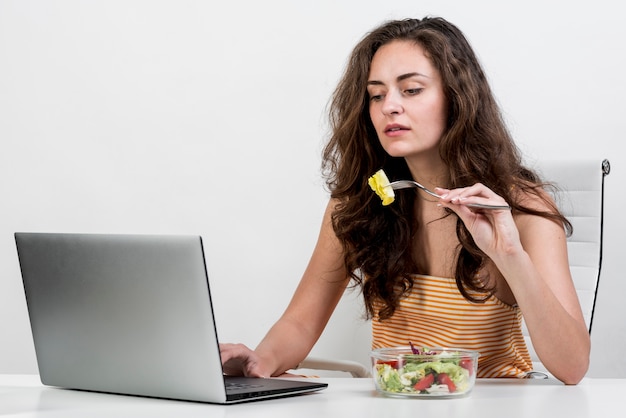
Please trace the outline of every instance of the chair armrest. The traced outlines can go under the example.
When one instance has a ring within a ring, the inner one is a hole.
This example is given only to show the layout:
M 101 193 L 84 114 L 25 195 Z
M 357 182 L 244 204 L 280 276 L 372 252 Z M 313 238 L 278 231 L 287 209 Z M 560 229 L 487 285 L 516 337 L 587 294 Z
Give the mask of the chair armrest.
M 314 357 L 307 357 L 298 365 L 297 369 L 306 369 L 323 370 L 349 372 L 354 378 L 365 378 L 371 376 L 369 369 L 362 365 L 362 364 L 355 361 L 345 360 L 336 360 Z

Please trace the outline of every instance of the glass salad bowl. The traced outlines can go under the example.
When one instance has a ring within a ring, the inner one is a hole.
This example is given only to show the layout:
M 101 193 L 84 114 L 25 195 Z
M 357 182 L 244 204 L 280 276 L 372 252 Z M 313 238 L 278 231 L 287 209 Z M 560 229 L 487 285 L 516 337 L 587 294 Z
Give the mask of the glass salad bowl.
M 417 348 L 412 345 L 405 347 L 382 348 L 371 351 L 372 373 L 377 390 L 385 395 L 400 397 L 433 397 L 444 398 L 464 396 L 470 393 L 475 382 L 479 352 L 458 348 Z

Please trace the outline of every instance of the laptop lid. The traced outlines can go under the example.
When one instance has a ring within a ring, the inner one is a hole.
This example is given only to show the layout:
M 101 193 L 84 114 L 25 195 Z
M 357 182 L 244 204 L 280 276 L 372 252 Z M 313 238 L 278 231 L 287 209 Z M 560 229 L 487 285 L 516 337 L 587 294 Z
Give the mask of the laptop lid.
M 253 379 L 255 388 L 243 389 L 236 385 L 233 393 L 228 395 L 220 361 L 219 347 L 201 237 L 197 236 L 29 233 L 16 233 L 15 237 L 41 381 L 46 385 L 85 390 L 217 403 L 238 402 L 323 389 L 327 384 L 275 379 Z M 269 389 L 262 386 L 265 382 L 287 386 Z

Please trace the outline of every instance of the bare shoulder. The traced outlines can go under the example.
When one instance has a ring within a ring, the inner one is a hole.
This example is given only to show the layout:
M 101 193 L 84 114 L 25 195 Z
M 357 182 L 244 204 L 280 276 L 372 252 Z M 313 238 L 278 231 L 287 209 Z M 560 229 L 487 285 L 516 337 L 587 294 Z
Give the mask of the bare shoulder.
M 555 202 L 552 196 L 549 192 L 539 185 L 528 184 L 525 189 L 516 188 L 516 193 L 514 193 L 514 197 L 519 204 L 525 207 L 542 212 L 550 212 L 554 213 L 558 210 Z
M 517 210 L 514 217 L 520 233 L 520 237 L 523 244 L 543 247 L 557 241 L 564 242 L 566 237 L 566 233 L 563 222 L 558 218 L 523 212 Z M 526 190 L 520 190 L 515 196 L 518 204 L 531 210 L 548 215 L 558 215 L 559 211 L 557 205 L 549 192 L 540 187 L 536 187 Z

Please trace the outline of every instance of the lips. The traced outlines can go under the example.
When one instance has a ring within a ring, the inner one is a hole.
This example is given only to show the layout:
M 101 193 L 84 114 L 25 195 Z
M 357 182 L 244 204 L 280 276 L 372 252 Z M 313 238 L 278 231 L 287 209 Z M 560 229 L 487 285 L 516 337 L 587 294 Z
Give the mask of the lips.
M 390 124 L 385 127 L 384 132 L 387 134 L 401 133 L 400 132 L 409 130 L 409 128 L 405 126 L 397 124 Z

